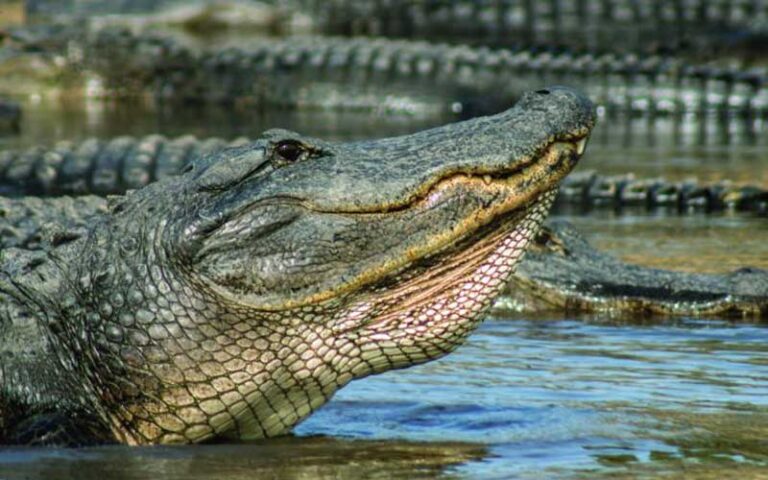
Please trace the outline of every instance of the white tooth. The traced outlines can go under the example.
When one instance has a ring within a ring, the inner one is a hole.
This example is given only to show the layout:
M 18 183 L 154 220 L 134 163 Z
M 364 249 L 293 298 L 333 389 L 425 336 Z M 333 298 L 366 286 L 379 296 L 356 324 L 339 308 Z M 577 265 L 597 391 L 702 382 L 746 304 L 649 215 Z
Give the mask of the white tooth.
M 492 179 L 490 175 L 487 174 L 483 176 L 484 183 L 487 185 L 490 185 L 492 181 Z
M 587 139 L 586 137 L 577 142 L 576 148 L 577 152 L 578 155 L 582 155 L 584 152 L 586 148 L 587 143 Z

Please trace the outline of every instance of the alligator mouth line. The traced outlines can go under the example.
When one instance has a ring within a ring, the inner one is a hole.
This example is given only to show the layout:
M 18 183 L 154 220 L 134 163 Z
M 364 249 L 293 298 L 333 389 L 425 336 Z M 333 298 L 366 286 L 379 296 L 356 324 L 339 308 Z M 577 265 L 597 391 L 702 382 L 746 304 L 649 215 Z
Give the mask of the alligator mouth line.
M 587 138 L 585 137 L 575 142 L 553 142 L 536 156 L 536 160 L 525 162 L 512 170 L 483 174 L 469 173 L 455 173 L 442 178 L 430 186 L 425 194 L 406 208 L 413 208 L 417 203 L 425 201 L 429 204 L 431 198 L 438 192 L 453 187 L 466 186 L 477 192 L 482 192 L 501 199 L 499 207 L 503 210 L 510 206 L 523 203 L 532 198 L 532 191 L 540 193 L 557 184 L 570 170 L 586 149 Z
M 430 197 L 437 191 L 460 184 L 469 185 L 477 191 L 483 191 L 501 196 L 514 197 L 514 193 L 510 189 L 520 188 L 527 189 L 537 184 L 557 184 L 570 169 L 571 165 L 567 166 L 561 174 L 557 174 L 556 169 L 563 167 L 563 163 L 568 157 L 572 157 L 572 164 L 585 153 L 588 140 L 588 135 L 570 140 L 557 140 L 548 144 L 533 155 L 522 160 L 511 169 L 492 172 L 452 172 L 431 182 L 427 182 L 404 204 L 382 209 L 377 213 L 390 213 L 411 208 L 420 203 L 425 201 L 429 202 Z M 540 191 L 547 189 L 543 187 Z
M 554 140 L 542 147 L 535 153 L 518 161 L 514 167 L 506 170 L 497 170 L 493 172 L 473 171 L 455 171 L 447 173 L 430 181 L 423 182 L 415 191 L 406 197 L 395 201 L 390 204 L 350 209 L 341 208 L 335 209 L 318 208 L 305 201 L 300 202 L 304 208 L 319 213 L 350 215 L 367 215 L 390 214 L 408 210 L 425 201 L 429 201 L 433 193 L 446 187 L 459 184 L 470 184 L 478 190 L 488 190 L 499 195 L 510 195 L 509 188 L 521 185 L 527 188 L 537 180 L 546 181 L 546 177 L 554 177 L 558 183 L 564 175 L 556 175 L 554 171 L 559 167 L 566 156 L 562 153 L 572 152 L 576 155 L 573 163 L 585 153 L 589 137 L 588 133 L 584 135 L 570 135 L 564 140 Z

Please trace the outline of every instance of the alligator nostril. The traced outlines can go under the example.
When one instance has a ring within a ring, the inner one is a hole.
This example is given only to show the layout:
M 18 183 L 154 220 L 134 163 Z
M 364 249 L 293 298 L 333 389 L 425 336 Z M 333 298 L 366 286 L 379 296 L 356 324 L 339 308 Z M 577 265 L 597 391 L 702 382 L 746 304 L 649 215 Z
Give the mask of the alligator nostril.
M 547 89 L 540 89 L 542 90 L 537 90 L 535 93 L 542 95 L 546 95 L 550 94 L 550 91 Z

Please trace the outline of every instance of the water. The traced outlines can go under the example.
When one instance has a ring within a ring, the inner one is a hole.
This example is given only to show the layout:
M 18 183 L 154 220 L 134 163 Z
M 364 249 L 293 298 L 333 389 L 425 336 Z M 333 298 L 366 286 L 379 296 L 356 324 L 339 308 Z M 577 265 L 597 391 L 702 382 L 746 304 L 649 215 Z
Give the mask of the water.
M 768 474 L 768 326 L 681 319 L 654 323 L 579 318 L 490 318 L 462 349 L 438 361 L 357 381 L 338 393 L 334 400 L 298 427 L 293 437 L 250 444 L 150 448 L 106 447 L 79 450 L 11 449 L 0 452 L 0 478 L 59 478 L 72 475 L 78 478 L 208 478 L 617 478 L 701 473 L 717 478 L 739 472 L 746 475 Z
M 642 326 L 635 323 L 605 323 L 599 320 L 546 318 L 534 320 L 491 319 L 464 349 L 440 362 L 402 372 L 394 372 L 353 385 L 338 395 L 335 402 L 299 428 L 298 434 L 320 433 L 333 436 L 427 440 L 451 439 L 487 444 L 490 456 L 479 462 L 469 462 L 454 470 L 468 477 L 532 476 L 544 470 L 560 473 L 661 470 L 701 463 L 718 463 L 711 458 L 766 466 L 768 473 L 768 444 L 757 439 L 760 427 L 768 429 L 768 329 L 764 326 L 742 326 L 719 322 L 680 321 Z
M 768 247 L 765 242 L 768 237 L 768 220 L 763 216 L 731 212 L 679 214 L 662 210 L 648 212 L 643 209 L 628 209 L 618 212 L 608 209 L 593 211 L 586 215 L 570 215 L 556 214 L 549 217 L 568 220 L 575 225 L 596 248 L 612 253 L 625 261 L 651 267 L 693 272 L 724 273 L 747 265 L 768 269 Z
M 0 135 L 0 149 L 22 149 L 37 145 L 51 145 L 61 140 L 80 141 L 90 137 L 107 138 L 123 135 L 139 136 L 158 133 L 171 137 L 190 134 L 200 137 L 217 136 L 230 139 L 240 136 L 256 137 L 265 130 L 271 128 L 284 128 L 328 139 L 368 138 L 399 135 L 442 124 L 448 119 L 436 117 L 416 118 L 407 115 L 395 116 L 373 116 L 363 112 L 340 113 L 317 111 L 263 110 L 248 108 L 194 105 L 170 106 L 155 106 L 138 101 L 116 102 L 88 99 L 70 98 L 65 96 L 61 98 L 22 99 L 23 114 L 20 135 Z
M 768 145 L 766 118 L 733 116 L 711 115 L 700 116 L 692 115 L 663 117 L 607 115 L 600 120 L 593 134 L 589 158 L 578 168 L 595 170 L 606 175 L 621 175 L 633 172 L 639 177 L 654 177 L 661 176 L 670 180 L 683 180 L 694 177 L 703 182 L 715 182 L 725 179 L 768 187 L 768 169 L 764 167 Z

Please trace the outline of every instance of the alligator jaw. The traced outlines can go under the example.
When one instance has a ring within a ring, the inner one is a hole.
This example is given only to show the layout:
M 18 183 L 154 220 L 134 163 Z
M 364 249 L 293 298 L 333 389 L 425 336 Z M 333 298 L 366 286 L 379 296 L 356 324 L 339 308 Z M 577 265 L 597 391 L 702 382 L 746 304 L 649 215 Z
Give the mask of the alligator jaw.
M 495 200 L 467 220 L 459 238 L 444 239 L 430 246 L 433 250 L 393 273 L 385 275 L 368 288 L 370 292 L 351 305 L 347 311 L 352 313 L 334 327 L 335 334 L 356 344 L 364 354 L 364 367 L 358 368 L 355 376 L 360 377 L 394 368 L 404 367 L 438 358 L 459 346 L 481 321 L 486 311 L 507 282 L 529 243 L 535 236 L 556 195 L 558 183 L 574 166 L 585 149 L 587 135 L 570 141 L 554 141 L 538 157 L 524 168 L 502 175 L 455 175 L 441 181 L 416 205 L 440 204 L 440 194 L 449 195 L 463 189 L 481 191 Z M 397 286 L 393 288 L 380 288 L 381 284 Z M 353 312 L 368 312 L 358 318 Z M 383 348 L 369 348 L 375 344 Z

